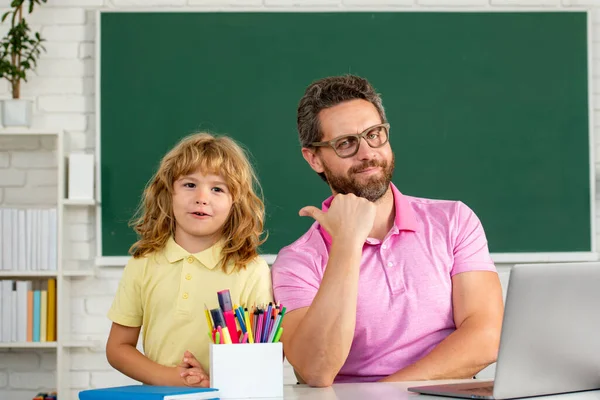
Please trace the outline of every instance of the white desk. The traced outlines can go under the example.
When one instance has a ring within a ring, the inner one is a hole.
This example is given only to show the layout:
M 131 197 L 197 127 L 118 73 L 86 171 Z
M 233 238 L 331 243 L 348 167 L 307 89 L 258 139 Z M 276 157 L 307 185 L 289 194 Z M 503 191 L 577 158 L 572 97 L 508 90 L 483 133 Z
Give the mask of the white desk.
M 354 383 L 336 384 L 327 388 L 312 388 L 306 385 L 284 385 L 284 399 L 287 400 L 385 400 L 407 400 L 414 397 L 414 400 L 421 398 L 417 394 L 406 391 L 408 387 L 428 384 L 460 382 L 472 382 L 472 380 L 457 380 L 449 381 L 433 381 L 386 383 Z M 437 400 L 443 400 L 442 397 Z
M 448 398 L 433 396 L 427 396 L 413 393 L 407 391 L 407 387 L 433 384 L 461 382 L 474 382 L 470 380 L 423 381 L 415 382 L 381 383 L 359 383 L 337 384 L 327 388 L 314 388 L 304 385 L 284 385 L 284 400 L 410 400 L 451 400 Z M 540 397 L 530 399 L 549 400 L 600 400 L 600 390 L 596 391 L 592 391 Z

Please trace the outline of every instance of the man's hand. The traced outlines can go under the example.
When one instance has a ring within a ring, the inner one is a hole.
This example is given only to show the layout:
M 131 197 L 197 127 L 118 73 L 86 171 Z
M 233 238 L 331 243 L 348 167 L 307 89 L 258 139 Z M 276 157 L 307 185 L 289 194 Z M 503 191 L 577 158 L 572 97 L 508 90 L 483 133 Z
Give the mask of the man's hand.
M 367 238 L 373 227 L 376 214 L 376 205 L 372 202 L 360 197 L 350 194 L 345 195 L 337 194 L 334 198 L 328 211 L 324 212 L 317 208 L 312 206 L 305 207 L 300 210 L 299 215 L 312 217 L 330 234 L 333 240 L 339 239 L 345 243 L 349 241 L 362 244 Z
M 330 386 L 346 361 L 352 344 L 356 323 L 356 309 L 360 264 L 364 243 L 373 228 L 376 212 L 376 204 L 352 194 L 346 195 L 337 194 L 334 198 L 327 212 L 311 206 L 300 209 L 300 215 L 313 217 L 333 237 L 326 268 L 320 286 L 310 306 L 296 309 L 285 315 L 282 339 L 285 354 L 297 373 L 310 386 L 323 387 Z
M 199 362 L 191 352 L 187 351 L 184 354 L 182 361 L 176 368 L 185 386 L 198 387 L 203 387 L 207 388 L 210 387 L 210 380 L 208 374 L 204 370 Z

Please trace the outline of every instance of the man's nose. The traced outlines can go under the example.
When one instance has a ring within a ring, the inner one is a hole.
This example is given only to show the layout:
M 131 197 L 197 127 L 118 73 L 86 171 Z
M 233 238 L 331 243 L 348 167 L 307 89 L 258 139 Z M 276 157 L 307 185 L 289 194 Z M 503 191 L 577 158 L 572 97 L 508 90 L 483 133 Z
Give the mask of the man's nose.
M 357 156 L 359 160 L 367 160 L 371 159 L 375 157 L 375 151 L 376 150 L 371 147 L 370 147 L 365 138 L 361 138 L 361 139 L 358 144 L 359 148 L 356 155 Z

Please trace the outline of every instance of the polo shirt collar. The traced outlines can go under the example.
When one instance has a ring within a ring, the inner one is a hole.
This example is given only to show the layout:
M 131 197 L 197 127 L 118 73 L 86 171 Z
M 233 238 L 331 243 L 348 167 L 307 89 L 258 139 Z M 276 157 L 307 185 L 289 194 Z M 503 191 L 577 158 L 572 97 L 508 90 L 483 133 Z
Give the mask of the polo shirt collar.
M 223 242 L 219 241 L 212 246 L 200 252 L 191 254 L 175 242 L 175 241 L 172 235 L 167 241 L 164 252 L 167 259 L 170 263 L 175 263 L 187 257 L 192 256 L 205 267 L 212 270 L 218 265 L 221 260 L 221 255 L 223 247 Z
M 391 230 L 398 231 L 417 231 L 417 220 L 408 200 L 396 187 L 393 183 L 389 183 L 391 188 L 394 200 L 394 206 L 395 214 L 394 225 Z M 332 203 L 334 196 L 331 196 L 322 202 L 322 211 L 326 212 Z M 319 225 L 319 230 L 327 242 L 331 244 L 331 237 L 327 231 L 323 227 Z

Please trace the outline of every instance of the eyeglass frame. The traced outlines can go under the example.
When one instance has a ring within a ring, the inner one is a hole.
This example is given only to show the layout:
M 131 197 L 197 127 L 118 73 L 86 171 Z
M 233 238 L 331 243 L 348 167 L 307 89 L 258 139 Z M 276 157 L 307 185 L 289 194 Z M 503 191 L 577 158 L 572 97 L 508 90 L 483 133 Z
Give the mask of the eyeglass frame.
M 360 140 L 364 139 L 367 144 L 372 148 L 378 148 L 382 147 L 389 142 L 390 132 L 390 123 L 380 123 L 372 126 L 366 129 L 362 132 L 358 134 L 351 134 L 343 135 L 329 141 L 315 142 L 311 143 L 311 146 L 316 147 L 326 147 L 328 146 L 332 148 L 337 156 L 341 158 L 348 158 L 356 155 L 360 147 Z M 344 156 L 340 156 L 337 151 L 335 147 L 335 143 L 342 139 L 348 138 L 349 137 L 354 137 L 358 139 L 358 144 L 355 151 L 351 154 Z M 385 142 L 378 146 L 372 146 L 366 138 L 367 133 L 378 127 L 386 127 L 387 138 Z

